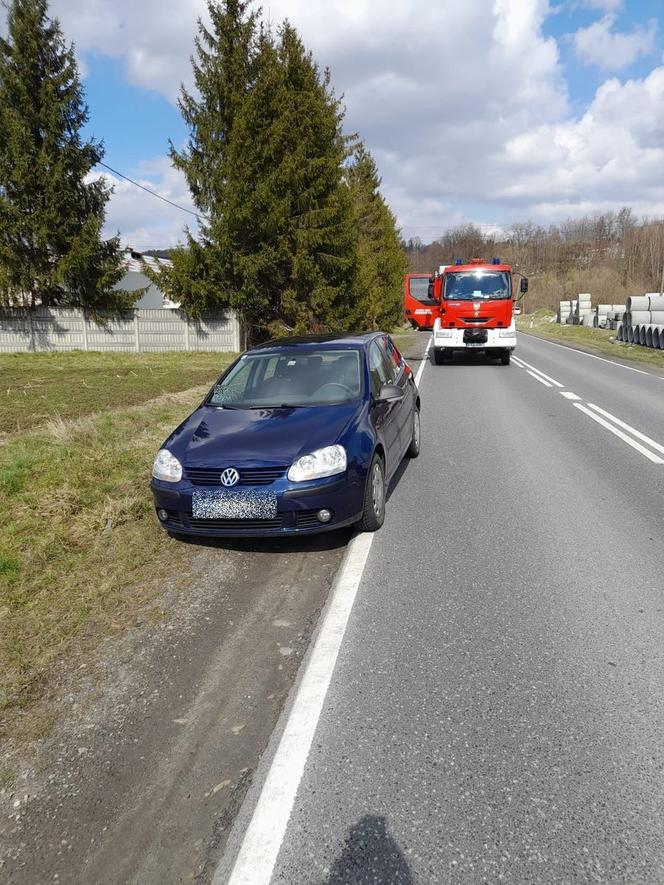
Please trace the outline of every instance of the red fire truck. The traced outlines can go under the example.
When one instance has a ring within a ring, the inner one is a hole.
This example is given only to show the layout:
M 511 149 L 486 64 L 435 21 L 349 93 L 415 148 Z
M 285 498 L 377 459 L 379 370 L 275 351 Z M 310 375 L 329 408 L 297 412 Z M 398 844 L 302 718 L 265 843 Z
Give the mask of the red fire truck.
M 514 315 L 513 272 L 511 266 L 503 264 L 495 257 L 490 263 L 475 257 L 468 264 L 458 259 L 455 265 L 448 266 L 434 276 L 432 296 L 436 303 L 437 313 L 433 327 L 433 345 L 435 363 L 440 365 L 453 358 L 454 351 L 475 349 L 483 351 L 491 357 L 499 357 L 504 366 L 510 363 L 511 354 L 517 343 Z M 521 277 L 520 292 L 525 293 L 528 289 L 527 277 Z
M 404 283 L 404 309 L 406 321 L 410 323 L 414 329 L 431 330 L 437 313 L 437 304 L 430 295 L 430 284 L 432 279 L 430 274 L 418 273 L 410 273 L 405 276 Z

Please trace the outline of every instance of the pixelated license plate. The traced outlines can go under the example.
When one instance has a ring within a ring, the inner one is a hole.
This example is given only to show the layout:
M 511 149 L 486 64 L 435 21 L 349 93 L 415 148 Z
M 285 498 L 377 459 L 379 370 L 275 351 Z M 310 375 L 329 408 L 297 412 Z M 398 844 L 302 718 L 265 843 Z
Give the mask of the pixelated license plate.
M 192 516 L 196 519 L 272 519 L 277 517 L 277 499 L 275 494 L 267 491 L 257 490 L 220 490 L 218 491 L 194 491 L 192 495 Z

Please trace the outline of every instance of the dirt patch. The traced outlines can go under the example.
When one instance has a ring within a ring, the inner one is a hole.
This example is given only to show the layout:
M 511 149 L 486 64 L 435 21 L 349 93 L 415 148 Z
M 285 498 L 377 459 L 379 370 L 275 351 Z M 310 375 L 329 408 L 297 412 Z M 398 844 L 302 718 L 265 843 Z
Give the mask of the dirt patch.
M 181 577 L 166 587 L 160 601 L 161 622 L 134 627 L 119 638 L 106 640 L 89 663 L 62 682 L 59 696 L 51 699 L 58 718 L 48 737 L 38 737 L 20 751 L 5 746 L 0 763 L 0 878 L 7 883 L 63 882 L 106 883 L 207 881 L 222 851 L 228 830 L 285 700 L 350 536 L 345 531 L 307 540 L 191 545 L 186 588 Z

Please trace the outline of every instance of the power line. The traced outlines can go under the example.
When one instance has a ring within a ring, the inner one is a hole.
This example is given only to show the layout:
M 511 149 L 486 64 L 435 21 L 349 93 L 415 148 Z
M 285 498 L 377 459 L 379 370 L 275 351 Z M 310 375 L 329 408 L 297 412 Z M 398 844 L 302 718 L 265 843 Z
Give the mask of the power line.
M 207 216 L 203 216 L 170 200 L 157 192 L 152 190 L 127 176 L 103 162 L 99 160 L 98 165 L 103 167 L 114 174 L 130 183 L 156 198 L 184 212 L 194 216 L 200 221 L 201 219 L 208 220 Z

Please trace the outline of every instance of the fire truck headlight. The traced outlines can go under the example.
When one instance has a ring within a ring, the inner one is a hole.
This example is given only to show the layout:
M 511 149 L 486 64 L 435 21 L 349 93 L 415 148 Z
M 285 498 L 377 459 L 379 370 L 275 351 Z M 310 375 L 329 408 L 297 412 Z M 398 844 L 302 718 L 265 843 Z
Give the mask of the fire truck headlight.
M 515 336 L 515 330 L 510 328 L 506 329 L 501 329 L 499 332 L 499 338 L 511 338 Z
M 454 332 L 450 329 L 438 329 L 434 335 L 438 338 L 451 338 Z

